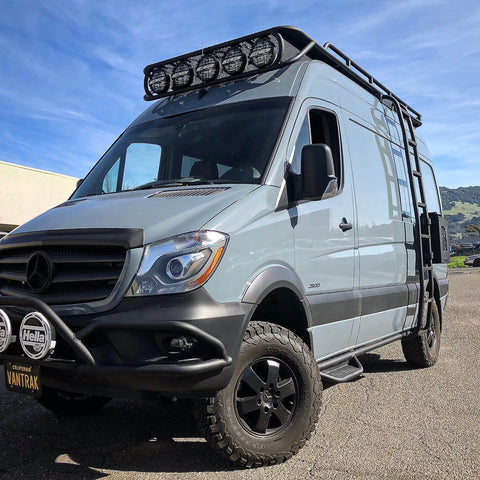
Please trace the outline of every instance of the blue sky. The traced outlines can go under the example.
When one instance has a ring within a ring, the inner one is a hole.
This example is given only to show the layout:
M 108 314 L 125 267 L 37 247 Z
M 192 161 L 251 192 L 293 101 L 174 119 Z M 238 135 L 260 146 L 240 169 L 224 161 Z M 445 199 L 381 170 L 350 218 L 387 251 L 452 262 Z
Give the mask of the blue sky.
M 480 185 L 480 0 L 423 0 L 371 1 L 367 0 L 221 1 L 104 0 L 100 2 L 76 0 L 0 0 L 0 160 L 79 177 L 83 176 L 120 133 L 147 105 L 143 100 L 143 67 L 148 64 L 207 46 L 277 25 L 296 25 L 321 43 L 332 42 L 423 115 L 421 131 L 429 146 L 435 163 L 439 185 L 451 187 Z

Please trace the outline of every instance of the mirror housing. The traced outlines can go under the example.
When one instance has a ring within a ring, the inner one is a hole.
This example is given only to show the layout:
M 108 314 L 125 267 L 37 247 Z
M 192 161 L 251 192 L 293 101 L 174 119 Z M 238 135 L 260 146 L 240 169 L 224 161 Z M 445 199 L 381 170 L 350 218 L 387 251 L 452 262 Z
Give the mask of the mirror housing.
M 84 178 L 82 178 L 78 180 L 76 184 L 76 189 L 78 189 L 82 184 L 84 180 Z
M 326 198 L 337 193 L 338 189 L 338 182 L 335 174 L 333 158 L 332 152 L 329 146 L 325 144 L 309 144 L 302 147 L 301 160 L 300 191 L 298 197 L 300 199 L 308 199 L 312 200 Z

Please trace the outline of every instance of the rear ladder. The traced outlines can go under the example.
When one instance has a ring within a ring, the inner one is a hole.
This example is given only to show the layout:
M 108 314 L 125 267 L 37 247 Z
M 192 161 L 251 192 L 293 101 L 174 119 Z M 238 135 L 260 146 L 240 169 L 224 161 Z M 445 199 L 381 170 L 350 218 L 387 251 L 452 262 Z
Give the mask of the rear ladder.
M 420 277 L 419 308 L 414 334 L 429 327 L 426 320 L 431 318 L 431 312 L 434 288 L 433 281 L 433 259 L 431 229 L 431 222 L 428 212 L 417 142 L 412 117 L 407 106 L 400 102 L 397 97 L 390 95 L 384 95 L 382 100 L 390 102 L 398 117 L 401 128 L 409 177 L 410 186 L 414 208 L 415 222 L 416 268 Z

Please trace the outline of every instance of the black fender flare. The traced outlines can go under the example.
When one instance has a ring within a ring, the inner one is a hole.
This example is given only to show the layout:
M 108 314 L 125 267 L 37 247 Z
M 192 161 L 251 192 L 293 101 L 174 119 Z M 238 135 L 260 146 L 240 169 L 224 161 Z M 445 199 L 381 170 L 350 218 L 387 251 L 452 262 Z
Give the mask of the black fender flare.
M 307 321 L 307 325 L 312 325 L 311 314 L 311 310 L 308 302 L 306 298 L 302 283 L 297 275 L 285 266 L 279 265 L 273 265 L 260 272 L 248 285 L 242 297 L 242 302 L 251 304 L 258 305 L 272 292 L 280 288 L 284 288 L 288 289 L 294 293 L 303 307 Z

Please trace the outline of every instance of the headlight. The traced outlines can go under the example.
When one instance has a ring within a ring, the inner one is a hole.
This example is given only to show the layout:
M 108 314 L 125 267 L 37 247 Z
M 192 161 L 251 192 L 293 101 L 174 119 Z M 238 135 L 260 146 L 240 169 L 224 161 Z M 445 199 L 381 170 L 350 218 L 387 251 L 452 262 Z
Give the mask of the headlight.
M 153 295 L 186 292 L 197 288 L 204 284 L 214 271 L 222 256 L 228 240 L 228 235 L 213 231 L 202 231 L 188 233 L 146 246 L 140 268 L 127 294 L 129 296 Z

